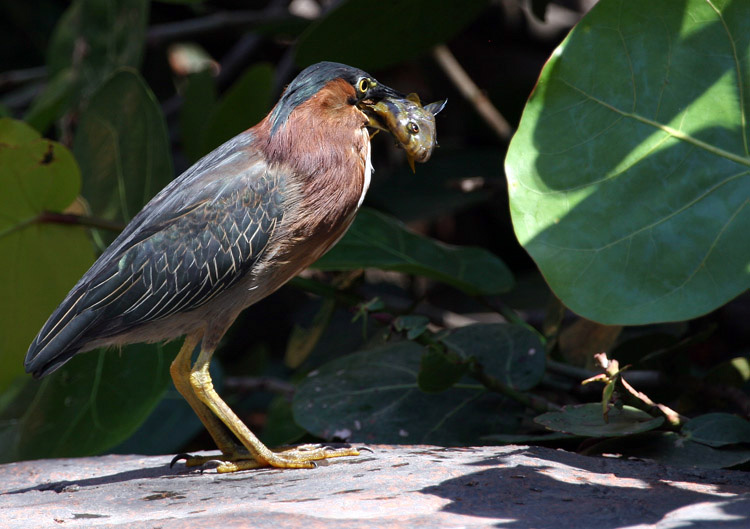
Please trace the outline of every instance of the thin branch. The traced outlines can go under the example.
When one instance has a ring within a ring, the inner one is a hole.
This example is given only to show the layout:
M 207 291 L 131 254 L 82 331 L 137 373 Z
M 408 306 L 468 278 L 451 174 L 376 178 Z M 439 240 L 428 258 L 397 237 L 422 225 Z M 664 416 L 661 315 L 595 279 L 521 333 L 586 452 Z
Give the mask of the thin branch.
M 47 76 L 47 70 L 46 66 L 40 66 L 38 67 L 0 72 L 0 91 L 13 86 L 30 82 L 41 81 L 45 80 Z
M 266 24 L 301 20 L 306 22 L 306 19 L 290 14 L 284 7 L 273 6 L 261 11 L 221 11 L 202 18 L 191 19 L 182 21 L 155 25 L 149 28 L 147 35 L 147 42 L 149 46 L 157 46 L 176 40 L 192 39 L 207 34 L 230 30 L 245 30 Z
M 468 101 L 473 105 L 478 113 L 489 125 L 503 142 L 508 142 L 512 134 L 512 129 L 508 122 L 479 88 L 459 63 L 446 45 L 439 45 L 432 50 L 434 58 Z
M 99 218 L 79 215 L 45 211 L 36 216 L 19 222 L 3 231 L 0 231 L 0 238 L 23 229 L 30 225 L 44 223 L 75 225 L 84 226 L 103 229 L 119 233 L 125 228 L 123 224 Z
M 96 217 L 81 215 L 52 212 L 43 212 L 33 220 L 37 223 L 50 223 L 76 225 L 102 229 L 118 233 L 122 231 L 125 227 L 122 223 Z

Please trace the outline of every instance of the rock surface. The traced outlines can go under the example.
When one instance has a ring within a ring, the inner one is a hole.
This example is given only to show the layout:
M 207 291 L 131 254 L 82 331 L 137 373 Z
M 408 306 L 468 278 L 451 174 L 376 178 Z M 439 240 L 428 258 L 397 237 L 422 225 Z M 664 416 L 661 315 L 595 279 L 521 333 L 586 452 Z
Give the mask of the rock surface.
M 750 475 L 744 472 L 675 469 L 648 462 L 586 457 L 558 450 L 518 446 L 465 448 L 444 448 L 428 446 L 373 446 L 375 454 L 363 453 L 360 457 L 334 460 L 313 470 L 286 470 L 266 469 L 221 475 L 212 470 L 203 472 L 187 469 L 180 463 L 169 469 L 170 457 L 116 456 L 19 462 L 0 466 L 0 528 L 100 527 L 166 529 L 197 527 L 242 528 L 450 528 L 506 527 L 526 529 L 594 528 L 750 528 Z

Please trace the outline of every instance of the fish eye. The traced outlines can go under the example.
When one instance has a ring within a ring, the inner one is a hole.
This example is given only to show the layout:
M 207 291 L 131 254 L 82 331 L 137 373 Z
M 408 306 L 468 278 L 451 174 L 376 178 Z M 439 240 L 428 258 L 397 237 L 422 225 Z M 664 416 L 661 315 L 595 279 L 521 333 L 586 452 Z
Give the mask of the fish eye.
M 419 133 L 420 130 L 418 124 L 412 121 L 407 124 L 407 129 L 408 129 L 410 133 L 415 134 Z

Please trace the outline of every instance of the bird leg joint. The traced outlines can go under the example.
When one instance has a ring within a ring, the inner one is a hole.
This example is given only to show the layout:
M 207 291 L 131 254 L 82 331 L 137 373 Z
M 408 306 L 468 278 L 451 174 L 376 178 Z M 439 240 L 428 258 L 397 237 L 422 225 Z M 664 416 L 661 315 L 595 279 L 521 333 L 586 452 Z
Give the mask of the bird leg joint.
M 190 374 L 190 382 L 196 394 L 200 399 L 201 401 L 205 402 L 209 393 L 214 392 L 213 384 L 208 369 L 208 364 L 194 367 Z

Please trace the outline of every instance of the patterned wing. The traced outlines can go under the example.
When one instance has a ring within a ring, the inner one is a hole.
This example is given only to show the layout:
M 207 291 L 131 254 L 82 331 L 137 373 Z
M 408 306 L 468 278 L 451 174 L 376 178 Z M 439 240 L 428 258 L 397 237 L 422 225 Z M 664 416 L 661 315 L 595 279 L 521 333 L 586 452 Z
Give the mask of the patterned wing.
M 148 204 L 84 276 L 50 318 L 32 344 L 26 357 L 26 370 L 40 376 L 55 370 L 92 340 L 115 336 L 143 324 L 167 318 L 171 315 L 196 309 L 230 288 L 252 270 L 281 219 L 283 191 L 279 180 L 258 156 L 230 149 L 221 157 L 195 166 Z

